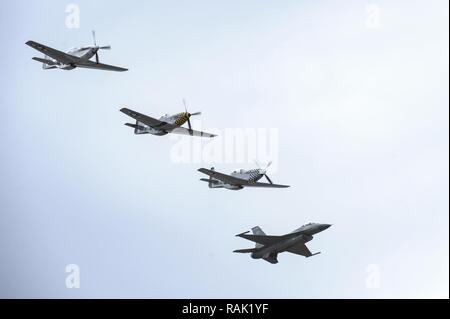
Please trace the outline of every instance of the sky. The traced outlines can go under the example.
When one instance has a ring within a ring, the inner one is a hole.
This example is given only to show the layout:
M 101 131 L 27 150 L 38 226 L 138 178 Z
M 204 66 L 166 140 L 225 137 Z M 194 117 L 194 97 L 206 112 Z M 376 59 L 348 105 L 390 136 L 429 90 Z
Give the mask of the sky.
M 71 1 L 17 1 L 0 3 L 1 70 L 0 189 L 0 298 L 449 298 L 449 31 L 448 1 L 253 1 L 73 1 L 79 12 L 79 25 L 73 26 Z M 283 235 L 309 222 L 334 224 L 307 244 L 311 251 L 323 253 L 311 258 L 282 253 L 276 266 L 232 251 L 252 247 L 252 243 L 234 236 L 258 225 L 268 234 Z M 112 46 L 112 50 L 99 53 L 101 62 L 129 68 L 125 74 L 83 69 L 44 71 L 32 57 L 42 55 L 24 44 L 30 39 L 61 50 L 92 43 L 91 30 L 96 30 L 98 44 Z M 192 122 L 195 127 L 220 134 L 214 141 L 168 136 L 135 135 L 123 124 L 130 120 L 118 110 L 124 106 L 154 117 L 185 111 L 181 99 L 186 98 L 189 110 L 204 112 Z M 268 172 L 273 182 L 292 185 L 287 189 L 209 190 L 197 168 L 214 166 L 222 172 L 253 168 L 255 159 L 263 163 L 274 160 Z M 256 147 L 252 138 L 243 137 L 242 130 L 255 133 L 270 151 L 224 158 L 240 152 L 225 142 L 235 131 L 248 150 Z M 76 265 L 79 287 L 70 288 L 66 281 L 75 273 L 66 272 L 68 265 Z M 183 161 L 176 160 L 181 148 Z

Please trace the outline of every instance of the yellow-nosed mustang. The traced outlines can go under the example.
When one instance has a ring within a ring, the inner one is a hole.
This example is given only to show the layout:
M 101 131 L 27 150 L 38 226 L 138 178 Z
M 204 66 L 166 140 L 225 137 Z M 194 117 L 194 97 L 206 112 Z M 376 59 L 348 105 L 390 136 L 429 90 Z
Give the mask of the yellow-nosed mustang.
M 134 134 L 151 134 L 161 136 L 171 133 L 195 136 L 208 137 L 213 137 L 217 135 L 194 130 L 193 130 L 191 125 L 190 118 L 191 116 L 200 115 L 201 112 L 192 113 L 192 114 L 187 111 L 172 115 L 165 115 L 159 118 L 159 120 L 142 114 L 127 108 L 122 108 L 120 111 L 136 120 L 136 124 L 127 123 L 124 125 L 134 128 Z M 188 124 L 188 128 L 180 127 L 187 122 Z

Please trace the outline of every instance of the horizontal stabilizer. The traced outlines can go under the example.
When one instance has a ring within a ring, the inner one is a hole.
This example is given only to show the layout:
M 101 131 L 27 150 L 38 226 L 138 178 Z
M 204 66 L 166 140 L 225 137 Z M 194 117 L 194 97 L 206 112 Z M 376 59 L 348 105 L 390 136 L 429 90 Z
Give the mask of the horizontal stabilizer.
M 202 181 L 214 184 L 218 184 L 219 182 L 220 181 L 214 180 L 203 178 L 201 178 L 200 181 Z
M 240 237 L 241 237 L 241 236 L 249 233 L 251 231 L 247 231 L 242 233 L 241 233 L 235 236 Z
M 57 65 L 58 64 L 54 62 L 54 61 L 46 59 L 35 57 L 32 58 L 32 59 L 39 62 L 46 64 L 46 65 L 53 66 Z
M 322 252 L 318 252 L 316 253 L 309 255 L 311 256 L 305 256 L 308 258 L 319 254 Z
M 249 249 L 245 249 L 235 250 L 232 252 L 237 253 L 252 253 L 258 250 L 255 248 L 251 248 Z

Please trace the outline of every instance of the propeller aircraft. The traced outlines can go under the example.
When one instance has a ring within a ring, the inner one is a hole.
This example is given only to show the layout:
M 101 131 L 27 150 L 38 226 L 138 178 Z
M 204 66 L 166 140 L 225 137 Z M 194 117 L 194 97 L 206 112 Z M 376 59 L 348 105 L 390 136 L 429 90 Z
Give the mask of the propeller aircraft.
M 265 168 L 261 168 L 258 163 L 256 163 L 259 168 L 248 170 L 241 169 L 237 171 L 233 171 L 230 175 L 224 174 L 216 171 L 214 167 L 210 169 L 202 168 L 198 169 L 198 171 L 209 176 L 209 178 L 204 178 L 200 179 L 201 181 L 208 182 L 209 188 L 225 188 L 231 190 L 240 190 L 246 187 L 254 187 L 277 188 L 286 188 L 290 186 L 284 185 L 274 184 L 267 174 L 267 169 L 273 162 L 269 162 Z M 257 182 L 263 177 L 267 178 L 268 183 Z
M 93 39 L 93 45 L 82 47 L 73 48 L 65 52 L 59 51 L 34 41 L 30 41 L 26 42 L 27 45 L 46 55 L 44 58 L 33 57 L 32 59 L 42 63 L 43 70 L 54 69 L 71 70 L 75 68 L 84 68 L 105 70 L 122 72 L 127 70 L 127 69 L 115 66 L 100 63 L 98 52 L 100 50 L 110 50 L 112 46 L 98 46 L 96 40 L 95 31 L 92 31 Z M 95 56 L 95 62 L 90 60 L 90 59 Z
M 201 115 L 201 112 L 190 113 L 188 112 L 185 100 L 183 102 L 186 111 L 172 115 L 167 114 L 157 119 L 151 117 L 123 107 L 120 111 L 136 120 L 135 124 L 127 123 L 124 125 L 134 128 L 134 134 L 150 134 L 160 136 L 170 133 L 194 136 L 209 137 L 215 137 L 216 135 L 200 131 L 193 130 L 190 119 L 193 116 Z M 181 126 L 187 122 L 189 127 L 187 128 Z

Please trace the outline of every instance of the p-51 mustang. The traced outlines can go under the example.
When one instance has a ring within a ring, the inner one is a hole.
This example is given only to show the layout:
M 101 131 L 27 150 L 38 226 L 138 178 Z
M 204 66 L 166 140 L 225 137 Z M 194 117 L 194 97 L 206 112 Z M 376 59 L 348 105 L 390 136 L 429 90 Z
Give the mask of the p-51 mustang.
M 128 123 L 124 125 L 134 128 L 134 134 L 149 134 L 161 136 L 171 133 L 194 136 L 209 137 L 215 137 L 216 135 L 199 131 L 193 130 L 191 125 L 190 118 L 192 116 L 200 115 L 202 112 L 188 113 L 185 101 L 183 100 L 185 108 L 185 112 L 180 113 L 173 115 L 165 115 L 159 118 L 159 120 L 142 114 L 127 108 L 122 108 L 120 111 L 136 120 L 136 124 Z M 189 128 L 180 127 L 187 122 Z
M 70 49 L 65 53 L 33 41 L 26 42 L 27 45 L 39 51 L 46 56 L 43 58 L 32 57 L 33 60 L 43 63 L 42 65 L 43 69 L 56 69 L 71 70 L 75 68 L 85 68 L 105 70 L 122 72 L 127 70 L 127 69 L 115 66 L 99 63 L 98 50 L 107 50 L 111 49 L 111 46 L 99 46 L 96 44 L 95 31 L 92 30 L 94 46 L 89 46 L 74 48 Z M 95 62 L 90 60 L 94 55 L 96 60 Z
M 278 188 L 286 188 L 290 186 L 286 185 L 273 184 L 273 183 L 266 173 L 267 168 L 270 166 L 271 162 L 264 169 L 260 168 L 248 170 L 241 170 L 232 172 L 230 175 L 225 174 L 215 171 L 214 167 L 210 169 L 200 168 L 198 171 L 209 176 L 209 179 L 204 178 L 200 179 L 201 181 L 208 182 L 209 188 L 225 188 L 231 190 L 239 190 L 245 187 L 255 187 Z M 265 177 L 269 183 L 257 182 L 263 177 Z
M 256 243 L 255 248 L 235 250 L 234 253 L 251 253 L 251 257 L 254 259 L 259 259 L 261 258 L 273 264 L 278 263 L 277 257 L 280 252 L 288 252 L 306 257 L 310 257 L 319 254 L 320 252 L 312 254 L 305 244 L 313 239 L 313 235 L 314 235 L 329 228 L 331 225 L 327 224 L 309 223 L 299 228 L 288 234 L 280 236 L 271 236 L 267 235 L 257 226 L 252 229 L 253 235 L 247 234 L 250 232 L 245 232 L 236 236 L 252 241 Z

